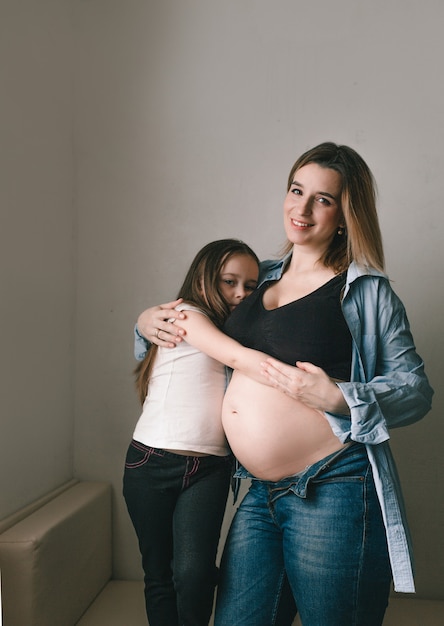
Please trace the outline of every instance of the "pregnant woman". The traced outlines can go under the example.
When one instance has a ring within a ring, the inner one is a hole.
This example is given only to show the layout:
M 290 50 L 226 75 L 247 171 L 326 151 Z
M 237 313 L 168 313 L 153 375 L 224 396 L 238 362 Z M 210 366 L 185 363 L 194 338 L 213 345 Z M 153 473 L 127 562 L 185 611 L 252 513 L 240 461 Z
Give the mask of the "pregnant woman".
M 222 557 L 215 626 L 267 626 L 292 622 L 294 611 L 289 610 L 285 622 L 277 612 L 288 579 L 303 626 L 381 626 L 392 580 L 397 591 L 414 592 L 409 535 L 396 469 L 389 445 L 389 429 L 418 421 L 429 411 L 433 392 L 425 375 L 423 361 L 416 352 L 404 308 L 384 273 L 384 256 L 375 203 L 375 184 L 368 166 L 353 149 L 326 142 L 304 153 L 291 168 L 284 206 L 284 224 L 288 242 L 282 259 L 262 263 L 258 289 L 232 312 L 223 330 L 242 344 L 273 356 L 262 364 L 263 375 L 274 388 L 263 385 L 235 370 L 223 404 L 223 425 L 231 448 L 240 463 L 236 476 L 251 479 L 251 486 L 234 517 Z M 171 314 L 167 304 L 147 310 L 138 320 L 139 333 L 161 345 L 175 345 L 181 336 L 165 322 Z

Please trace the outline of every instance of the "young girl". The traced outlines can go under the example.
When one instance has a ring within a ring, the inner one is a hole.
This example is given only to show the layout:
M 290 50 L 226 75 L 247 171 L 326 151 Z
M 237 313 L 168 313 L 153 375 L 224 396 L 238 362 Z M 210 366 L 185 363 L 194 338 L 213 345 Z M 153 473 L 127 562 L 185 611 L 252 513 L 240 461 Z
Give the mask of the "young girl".
M 138 537 L 145 577 L 146 610 L 150 626 L 207 626 L 212 611 L 214 592 L 217 580 L 216 554 L 232 472 L 232 459 L 221 423 L 221 412 L 226 383 L 225 364 L 261 381 L 260 364 L 266 355 L 241 346 L 218 330 L 232 311 L 257 285 L 259 261 L 254 252 L 243 242 L 227 239 L 210 243 L 197 253 L 178 295 L 184 302 L 176 306 L 176 311 L 186 310 L 187 319 L 180 322 L 187 332 L 186 339 L 173 351 L 152 345 L 137 371 L 137 387 L 143 408 L 127 453 L 124 476 L 124 495 L 129 513 Z

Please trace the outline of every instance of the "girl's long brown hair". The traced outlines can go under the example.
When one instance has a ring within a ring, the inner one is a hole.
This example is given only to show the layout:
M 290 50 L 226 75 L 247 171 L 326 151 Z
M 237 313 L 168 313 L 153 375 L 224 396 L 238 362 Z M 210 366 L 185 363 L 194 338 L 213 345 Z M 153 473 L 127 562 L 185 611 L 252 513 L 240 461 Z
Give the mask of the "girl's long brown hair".
M 216 326 L 220 328 L 230 314 L 230 310 L 220 291 L 220 275 L 222 268 L 229 258 L 235 255 L 244 255 L 252 257 L 259 266 L 259 259 L 252 249 L 242 241 L 234 239 L 224 239 L 212 242 L 203 247 L 196 255 L 187 273 L 184 281 L 178 293 L 177 298 L 182 298 L 187 303 L 197 307 L 207 314 Z M 146 397 L 158 346 L 151 344 L 143 361 L 138 364 L 134 371 L 136 378 L 135 386 L 142 406 Z

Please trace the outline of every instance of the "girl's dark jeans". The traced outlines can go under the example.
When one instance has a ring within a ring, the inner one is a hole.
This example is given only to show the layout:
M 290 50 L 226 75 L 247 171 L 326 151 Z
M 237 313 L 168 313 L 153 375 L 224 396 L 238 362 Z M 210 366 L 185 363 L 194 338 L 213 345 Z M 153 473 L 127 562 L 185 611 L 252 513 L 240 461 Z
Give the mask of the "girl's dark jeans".
M 208 456 L 185 456 L 146 446 L 133 440 L 127 452 L 123 483 L 123 492 L 127 507 L 138 538 L 144 572 L 146 609 L 150 626 L 207 626 L 212 612 L 214 591 L 217 581 L 216 555 L 233 466 L 231 456 L 224 457 Z

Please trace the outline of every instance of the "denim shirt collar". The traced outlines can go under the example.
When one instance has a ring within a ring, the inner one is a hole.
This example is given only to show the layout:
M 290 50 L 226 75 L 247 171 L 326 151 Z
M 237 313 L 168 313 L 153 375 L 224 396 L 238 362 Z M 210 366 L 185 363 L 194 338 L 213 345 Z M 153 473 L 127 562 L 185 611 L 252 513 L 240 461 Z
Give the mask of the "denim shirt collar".
M 282 259 L 262 261 L 260 265 L 259 285 L 269 280 L 279 280 L 283 274 L 284 270 L 290 261 L 292 256 L 292 251 L 288 252 Z M 386 274 L 370 266 L 359 264 L 354 261 L 352 261 L 347 271 L 347 276 L 345 296 L 349 287 L 355 280 L 364 276 L 373 276 L 387 279 L 388 278 Z

